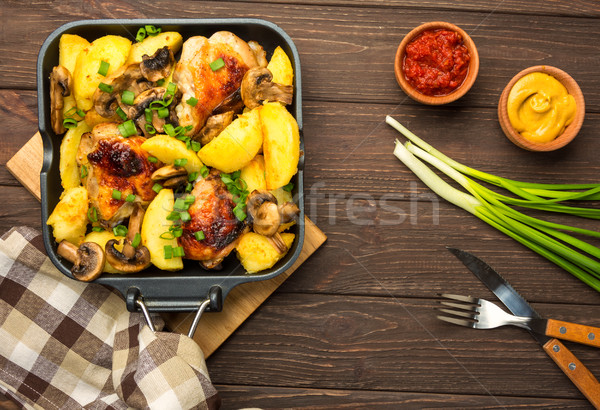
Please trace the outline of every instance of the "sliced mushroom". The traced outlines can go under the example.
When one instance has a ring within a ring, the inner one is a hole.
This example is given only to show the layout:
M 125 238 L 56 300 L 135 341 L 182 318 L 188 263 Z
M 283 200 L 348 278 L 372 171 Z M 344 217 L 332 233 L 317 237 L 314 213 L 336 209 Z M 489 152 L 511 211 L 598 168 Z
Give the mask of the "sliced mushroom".
M 272 236 L 276 234 L 282 222 L 281 216 L 279 212 L 277 204 L 272 202 L 264 202 L 256 211 L 253 223 L 253 229 L 255 232 L 265 236 Z
M 242 113 L 244 106 L 244 101 L 242 100 L 241 91 L 239 87 L 238 89 L 231 94 L 227 97 L 216 107 L 212 111 L 211 115 L 216 115 L 224 113 L 231 111 L 235 113 Z
M 103 82 L 112 88 L 112 92 L 105 92 L 98 88 L 93 95 L 95 111 L 102 117 L 109 118 L 115 115 L 117 107 L 121 104 L 120 99 L 120 95 L 125 89 L 133 92 L 137 95 L 153 87 L 152 83 L 146 80 L 142 75 L 140 64 L 130 64 L 119 69 L 106 78 Z
M 202 145 L 206 145 L 222 132 L 233 120 L 234 111 L 230 111 L 221 114 L 213 115 L 207 120 L 206 124 L 194 138 L 195 140 L 200 141 Z
M 241 94 L 243 102 L 248 108 L 252 109 L 260 106 L 263 101 L 276 101 L 281 102 L 287 105 L 291 104 L 293 96 L 293 86 L 289 85 L 284 85 L 272 82 L 272 73 L 265 67 L 257 67 L 247 71 L 244 76 L 241 86 Z
M 143 77 L 150 81 L 155 82 L 161 79 L 169 77 L 174 65 L 175 60 L 173 53 L 168 46 L 158 49 L 152 56 L 144 55 L 142 56 L 143 60 L 140 64 L 140 67 Z
M 146 122 L 145 113 L 145 109 L 150 108 L 153 101 L 163 101 L 167 90 L 165 87 L 155 87 L 141 93 L 136 97 L 132 106 L 121 104 L 121 107 L 130 119 L 135 119 L 138 126 L 144 133 L 147 137 L 151 136 L 145 126 Z M 179 125 L 177 114 L 175 108 L 179 102 L 182 96 L 181 92 L 177 89 L 171 103 L 167 108 L 169 109 L 169 115 L 164 118 L 159 118 L 156 110 L 152 110 L 152 125 L 158 134 L 164 132 L 164 126 L 167 122 L 175 127 Z
M 254 232 L 268 237 L 276 248 L 281 253 L 285 253 L 288 249 L 278 231 L 282 224 L 290 222 L 298 217 L 300 210 L 293 202 L 287 202 L 281 205 L 277 205 L 277 200 L 270 192 L 261 190 L 255 190 L 249 195 L 247 203 L 247 214 L 250 216 L 249 221 L 252 225 Z
M 73 83 L 71 74 L 68 69 L 63 66 L 59 65 L 54 67 L 50 75 L 50 87 L 51 109 L 51 123 L 53 131 L 57 134 L 65 133 L 66 129 L 63 125 L 63 119 L 64 97 L 71 95 L 72 91 Z
M 127 273 L 133 273 L 138 272 L 150 266 L 151 260 L 149 250 L 144 246 L 140 245 L 136 248 L 132 243 L 135 237 L 140 231 L 145 211 L 143 209 L 140 204 L 135 204 L 135 208 L 129 220 L 128 232 L 123 242 L 123 247 L 122 251 L 118 251 L 114 246 L 120 242 L 114 239 L 108 241 L 105 246 L 106 258 L 111 265 L 118 270 Z
M 162 167 L 157 170 L 151 175 L 151 179 L 154 181 L 166 180 L 174 177 L 178 177 L 182 176 L 187 175 L 187 170 L 183 167 L 181 167 L 170 164 L 171 165 L 166 165 Z
M 105 254 L 101 246 L 92 242 L 84 242 L 78 247 L 64 239 L 58 246 L 57 253 L 74 264 L 71 271 L 74 278 L 81 281 L 91 281 L 95 279 L 102 273 L 105 263 Z
M 170 178 L 162 182 L 161 184 L 163 188 L 172 189 L 176 189 L 184 185 L 187 185 L 188 181 L 188 179 L 187 175 L 183 176 L 182 176 Z

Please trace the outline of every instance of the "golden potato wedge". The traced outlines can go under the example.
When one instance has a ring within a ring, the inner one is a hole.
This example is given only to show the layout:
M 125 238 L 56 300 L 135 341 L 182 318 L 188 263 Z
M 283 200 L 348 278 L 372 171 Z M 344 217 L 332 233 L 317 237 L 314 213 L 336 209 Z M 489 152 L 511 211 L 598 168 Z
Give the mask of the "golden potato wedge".
M 206 145 L 202 147 L 198 154 L 201 160 L 208 166 L 216 168 L 221 171 L 228 173 L 239 170 L 248 164 L 257 154 L 263 142 L 263 137 L 260 122 L 260 117 L 259 112 L 262 107 L 258 107 L 248 112 L 241 114 L 216 137 Z
M 86 235 L 83 242 L 91 242 L 96 243 L 102 247 L 104 250 L 107 242 L 112 239 L 119 241 L 123 238 L 121 237 L 116 237 L 113 232 L 109 231 L 103 231 L 99 232 L 91 232 Z M 103 272 L 110 273 L 124 273 L 115 268 L 106 260 Z M 122 245 L 116 245 L 115 248 L 120 251 L 122 250 Z
M 165 164 L 173 164 L 176 159 L 187 159 L 187 162 L 184 166 L 189 173 L 195 172 L 199 172 L 203 165 L 203 164 L 195 151 L 186 148 L 186 144 L 182 141 L 167 135 L 157 135 L 145 141 L 141 146 L 141 148 Z
M 249 193 L 253 192 L 255 190 L 266 190 L 264 159 L 262 155 L 256 155 L 246 166 L 241 169 L 240 178 L 245 181 L 247 185 L 247 189 Z
M 236 249 L 237 256 L 245 270 L 249 273 L 255 273 L 270 268 L 286 254 L 280 254 L 267 237 L 253 232 L 248 232 L 241 237 Z M 282 233 L 281 236 L 288 248 L 292 245 L 295 235 L 291 233 Z
M 66 240 L 78 246 L 82 242 L 85 235 L 88 219 L 87 213 L 88 211 L 88 191 L 83 187 L 75 187 L 66 191 L 48 219 L 46 223 L 53 227 L 53 232 L 56 242 L 60 242 Z
M 264 141 L 263 142 L 263 152 L 265 163 L 265 170 L 266 188 L 269 190 L 274 190 L 288 184 L 297 171 L 300 148 L 299 129 L 296 121 L 286 108 L 278 103 L 266 103 L 261 107 L 260 114 Z
M 127 61 L 127 64 L 142 62 L 144 55 L 152 56 L 157 50 L 166 46 L 175 54 L 180 50 L 183 42 L 182 37 L 178 32 L 162 32 L 155 36 L 148 36 L 141 42 L 137 42 L 132 45 Z
M 183 268 L 183 262 L 181 257 L 173 257 L 169 259 L 165 259 L 165 246 L 171 246 L 174 248 L 178 246 L 176 239 L 164 239 L 160 236 L 169 230 L 174 222 L 167 220 L 167 216 L 172 212 L 174 204 L 174 195 L 172 190 L 168 189 L 162 189 L 150 204 L 145 213 L 141 230 L 141 234 L 142 244 L 147 247 L 150 253 L 152 264 L 163 270 L 167 270 L 171 271 L 178 270 Z
M 286 85 L 293 85 L 293 81 L 294 75 L 293 68 L 291 62 L 289 58 L 282 48 L 278 46 L 275 50 L 266 68 L 272 73 L 273 77 L 272 82 L 281 84 Z
M 127 61 L 131 46 L 131 41 L 121 36 L 108 35 L 93 41 L 90 45 L 82 49 L 77 58 L 75 68 L 73 73 L 74 89 L 74 93 L 78 108 L 88 112 L 93 106 L 93 95 L 99 84 L 105 77 L 98 73 L 102 61 L 109 63 L 108 76 Z
M 64 34 L 60 36 L 59 45 L 59 64 L 65 67 L 72 74 L 74 73 L 76 64 L 77 57 L 82 50 L 91 44 L 85 39 L 77 35 L 71 34 Z
M 61 183 L 64 190 L 67 190 L 81 185 L 80 177 L 81 173 L 76 160 L 79 144 L 83 134 L 92 130 L 85 121 L 80 121 L 76 127 L 68 130 L 64 136 L 61 143 L 60 150 L 59 167 L 61 179 Z

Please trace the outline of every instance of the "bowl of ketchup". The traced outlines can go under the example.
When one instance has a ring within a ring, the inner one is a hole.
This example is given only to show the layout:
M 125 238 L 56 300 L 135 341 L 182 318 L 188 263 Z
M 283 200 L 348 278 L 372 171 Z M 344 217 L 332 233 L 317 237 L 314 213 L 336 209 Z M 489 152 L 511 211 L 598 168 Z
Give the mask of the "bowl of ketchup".
M 406 35 L 397 49 L 394 69 L 397 82 L 405 93 L 414 100 L 429 105 L 441 105 L 457 100 L 467 93 L 475 81 L 479 68 L 479 57 L 475 44 L 465 31 L 453 24 L 445 22 L 430 22 L 418 26 Z

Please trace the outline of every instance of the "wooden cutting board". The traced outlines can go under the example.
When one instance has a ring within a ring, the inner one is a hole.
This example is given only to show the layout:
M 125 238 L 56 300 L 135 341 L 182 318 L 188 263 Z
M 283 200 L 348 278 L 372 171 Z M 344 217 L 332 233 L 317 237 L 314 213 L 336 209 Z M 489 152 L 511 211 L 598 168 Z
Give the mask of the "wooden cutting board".
M 225 301 L 222 312 L 203 314 L 193 338 L 201 347 L 206 357 L 210 356 L 273 292 L 318 248 L 325 242 L 326 237 L 313 222 L 305 217 L 305 237 L 302 251 L 295 263 L 288 271 L 268 281 L 251 282 L 237 286 L 230 292 Z M 41 197 L 39 176 L 43 161 L 43 144 L 39 131 L 5 164 L 9 170 L 39 201 Z M 195 313 L 179 313 L 175 314 L 162 314 L 169 328 L 179 333 L 187 334 Z

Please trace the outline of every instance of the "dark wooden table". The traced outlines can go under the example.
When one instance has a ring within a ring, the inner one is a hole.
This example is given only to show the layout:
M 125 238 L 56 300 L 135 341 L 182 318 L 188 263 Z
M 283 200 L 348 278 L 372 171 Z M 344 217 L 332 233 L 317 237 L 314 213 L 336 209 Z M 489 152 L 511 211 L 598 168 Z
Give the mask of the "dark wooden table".
M 328 242 L 280 287 L 207 362 L 212 380 L 221 392 L 224 408 L 255 407 L 360 407 L 587 408 L 587 401 L 525 331 L 511 327 L 484 331 L 456 327 L 436 320 L 433 309 L 440 291 L 494 298 L 444 247 L 453 245 L 474 252 L 497 268 L 545 316 L 600 326 L 600 296 L 572 276 L 458 208 L 436 198 L 392 153 L 396 133 L 383 122 L 389 113 L 451 157 L 473 167 L 510 178 L 546 182 L 598 182 L 600 143 L 600 3 L 595 0 L 406 1 L 396 0 L 305 0 L 258 2 L 162 0 L 145 1 L 123 0 L 49 1 L 3 0 L 0 12 L 1 59 L 0 64 L 0 160 L 3 164 L 37 131 L 36 80 L 35 65 L 39 47 L 48 34 L 65 22 L 94 18 L 172 18 L 251 17 L 268 19 L 285 29 L 298 47 L 302 62 L 307 214 L 329 236 Z M 503 87 L 519 70 L 538 64 L 554 65 L 568 72 L 578 81 L 586 100 L 586 119 L 577 140 L 559 151 L 542 154 L 523 151 L 504 138 L 497 119 L 497 103 Z M 442 107 L 424 106 L 407 99 L 394 80 L 393 61 L 396 48 L 405 34 L 421 23 L 436 20 L 451 21 L 466 30 L 477 44 L 481 61 L 479 76 L 472 90 L 458 102 Z M 0 234 L 17 224 L 41 228 L 39 203 L 2 167 L 0 171 Z M 599 377 L 600 351 L 568 342 L 568 347 Z

